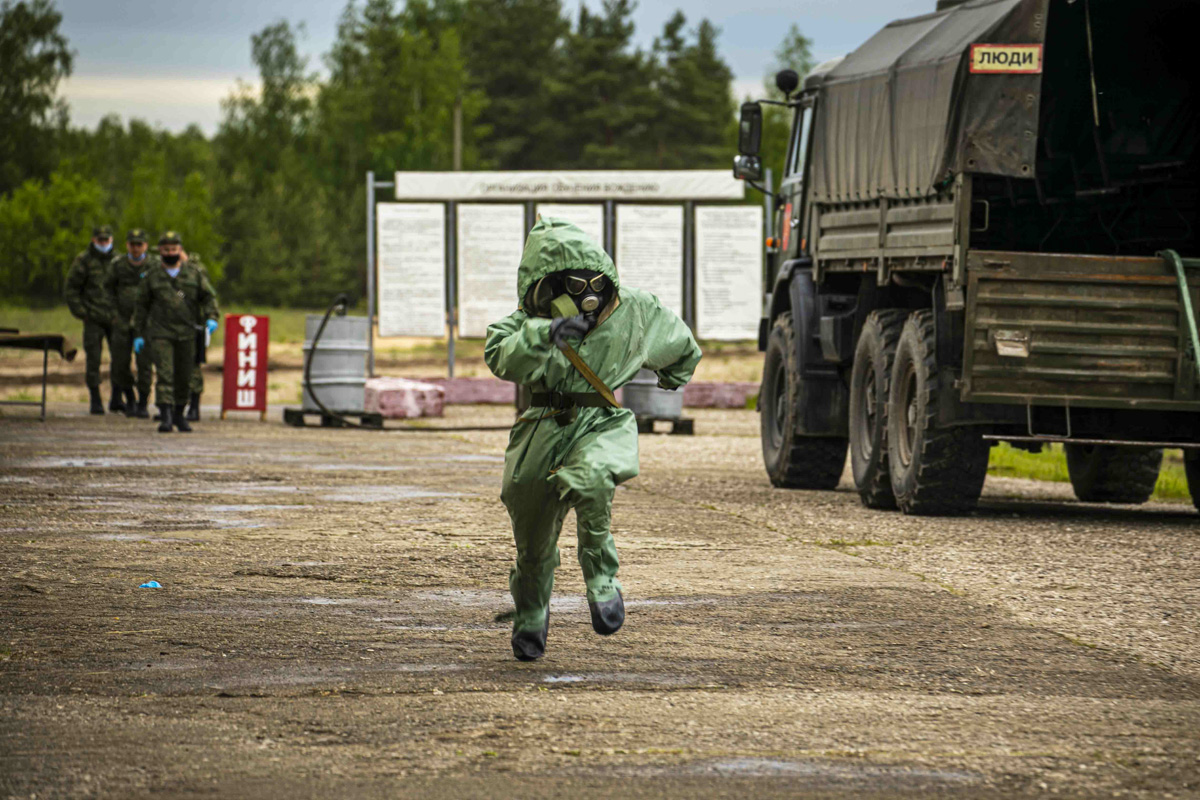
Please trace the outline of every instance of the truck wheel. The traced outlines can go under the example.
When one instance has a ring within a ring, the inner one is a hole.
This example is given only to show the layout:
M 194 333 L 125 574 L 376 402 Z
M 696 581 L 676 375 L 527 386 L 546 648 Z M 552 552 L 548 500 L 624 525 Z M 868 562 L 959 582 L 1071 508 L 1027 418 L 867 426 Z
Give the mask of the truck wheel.
M 797 343 L 790 312 L 777 317 L 768 338 L 763 377 L 758 406 L 760 413 L 762 449 L 766 470 L 773 485 L 786 488 L 830 490 L 837 486 L 845 466 L 847 439 L 800 436 L 797 431 L 797 408 L 802 379 L 797 363 Z
M 1200 510 L 1200 451 L 1190 450 L 1184 450 L 1184 463 L 1186 479 L 1189 491 L 1194 505 L 1199 512 Z
M 986 476 L 989 448 L 977 428 L 969 426 L 939 428 L 936 421 L 941 391 L 933 314 L 929 311 L 917 311 L 910 315 L 903 327 L 897 348 L 889 389 L 888 432 L 888 459 L 892 488 L 900 511 L 915 515 L 958 515 L 970 512 L 976 506 Z
M 895 509 L 896 503 L 891 486 L 887 453 L 887 431 L 889 382 L 897 345 L 907 312 L 900 310 L 876 310 L 866 320 L 855 350 L 850 386 L 849 446 L 854 480 L 862 502 L 868 508 Z
M 1101 445 L 1065 444 L 1065 449 L 1068 473 L 1076 496 L 1081 501 L 1092 502 L 1140 504 L 1146 502 L 1152 494 L 1160 471 L 1163 454 L 1161 449 L 1132 448 Z

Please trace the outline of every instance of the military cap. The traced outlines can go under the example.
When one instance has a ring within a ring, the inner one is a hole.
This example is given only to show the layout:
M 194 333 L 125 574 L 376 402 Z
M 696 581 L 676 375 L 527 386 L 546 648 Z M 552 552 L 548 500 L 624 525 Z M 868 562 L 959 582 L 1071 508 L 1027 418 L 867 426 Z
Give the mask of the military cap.
M 146 243 L 148 239 L 146 232 L 140 228 L 132 228 L 127 233 L 126 238 L 127 242 L 140 243 Z
M 181 239 L 177 231 L 171 230 L 166 230 L 160 237 L 158 243 L 159 245 L 170 244 L 181 244 Z
M 113 234 L 113 230 L 111 225 L 98 225 L 93 228 L 92 236 L 95 238 L 102 238 L 106 237 L 111 238 Z

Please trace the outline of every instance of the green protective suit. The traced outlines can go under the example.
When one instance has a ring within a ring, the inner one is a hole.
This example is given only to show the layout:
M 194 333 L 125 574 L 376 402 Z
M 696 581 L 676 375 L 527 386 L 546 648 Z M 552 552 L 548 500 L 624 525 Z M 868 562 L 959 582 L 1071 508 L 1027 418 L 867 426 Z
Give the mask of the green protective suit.
M 518 559 L 510 572 L 510 586 L 516 609 L 514 631 L 538 631 L 544 627 L 558 559 L 557 541 L 567 511 L 576 509 L 578 557 L 586 583 L 588 602 L 608 602 L 619 592 L 617 551 L 609 528 L 614 487 L 638 474 L 638 438 L 635 415 L 627 409 L 585 407 L 573 410 L 578 416 L 563 426 L 550 417 L 569 412 L 534 407 L 523 413 L 509 436 L 501 497 L 511 517 Z M 541 218 L 530 232 L 518 270 L 518 298 L 525 298 L 530 287 L 549 273 L 570 269 L 590 269 L 606 274 L 618 291 L 597 317 L 598 323 L 581 342 L 573 342 L 577 353 L 606 385 L 614 390 L 630 381 L 643 367 L 655 370 L 663 387 L 676 389 L 689 381 L 702 355 L 686 324 L 650 293 L 621 285 L 611 258 L 584 231 L 561 219 Z M 594 389 L 549 339 L 551 319 L 531 316 L 520 309 L 488 328 L 484 360 L 497 377 L 530 387 L 533 392 L 593 393 Z

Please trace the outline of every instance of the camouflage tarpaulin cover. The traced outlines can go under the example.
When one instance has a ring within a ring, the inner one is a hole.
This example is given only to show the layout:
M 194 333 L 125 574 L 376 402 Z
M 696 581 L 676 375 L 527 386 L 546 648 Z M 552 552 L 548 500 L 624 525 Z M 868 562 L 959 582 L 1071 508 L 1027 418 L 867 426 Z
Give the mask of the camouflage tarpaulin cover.
M 962 4 L 933 14 L 892 22 L 846 58 L 825 77 L 818 99 L 820 107 L 814 129 L 813 174 L 815 198 L 825 202 L 925 196 L 935 191 L 939 183 L 961 171 L 1031 178 L 1034 174 L 1042 74 L 970 74 L 968 61 L 972 43 L 1044 44 L 1049 0 L 970 0 Z

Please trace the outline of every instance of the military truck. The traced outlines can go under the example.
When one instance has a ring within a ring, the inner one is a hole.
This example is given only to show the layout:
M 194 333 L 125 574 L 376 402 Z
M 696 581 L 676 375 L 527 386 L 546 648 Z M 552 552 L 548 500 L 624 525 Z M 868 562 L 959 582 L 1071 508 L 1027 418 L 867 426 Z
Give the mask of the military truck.
M 758 336 L 765 360 L 759 405 L 765 470 L 776 487 L 828 490 L 838 484 L 849 451 L 854 480 L 864 505 L 914 514 L 963 514 L 977 505 L 992 445 L 1002 441 L 1035 452 L 1050 442 L 1062 442 L 1074 491 L 1082 501 L 1144 503 L 1153 491 L 1165 448 L 1183 448 L 1191 496 L 1200 509 L 1200 380 L 1196 310 L 1200 305 L 1200 260 L 1200 215 L 1197 149 L 1200 125 L 1190 1 L 1160 0 L 1126 3 L 1079 0 L 944 0 L 928 15 L 892 22 L 848 56 L 820 65 L 803 79 L 787 69 L 776 77 L 784 98 L 743 104 L 734 174 L 774 198 L 774 237 L 767 240 L 770 280 Z M 760 146 L 763 104 L 782 105 L 794 120 L 779 193 L 764 186 Z

